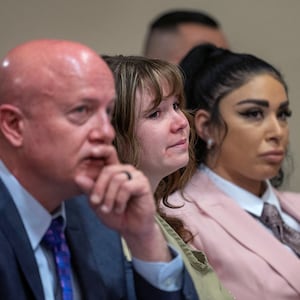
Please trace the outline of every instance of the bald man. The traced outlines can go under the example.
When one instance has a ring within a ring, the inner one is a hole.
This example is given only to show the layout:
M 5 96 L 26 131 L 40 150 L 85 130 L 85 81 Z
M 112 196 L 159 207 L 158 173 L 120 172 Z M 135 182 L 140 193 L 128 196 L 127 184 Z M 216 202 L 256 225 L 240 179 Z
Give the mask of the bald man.
M 132 166 L 120 164 L 113 146 L 114 131 L 110 123 L 115 97 L 115 89 L 112 73 L 99 55 L 84 45 L 75 42 L 55 40 L 38 40 L 25 43 L 10 51 L 0 64 L 0 167 L 0 287 L 1 299 L 9 300 L 106 299 L 197 299 L 191 280 L 184 270 L 180 256 L 168 247 L 161 232 L 154 219 L 156 209 L 149 182 L 143 174 Z M 133 257 L 133 266 L 124 259 L 120 236 L 126 241 Z
M 230 48 L 226 37 L 218 21 L 206 13 L 200 11 L 184 10 L 175 10 L 173 11 L 169 11 L 158 16 L 150 25 L 145 40 L 143 53 L 146 57 L 162 59 L 173 63 L 178 64 L 187 53 L 196 45 L 206 43 L 210 43 L 223 48 Z

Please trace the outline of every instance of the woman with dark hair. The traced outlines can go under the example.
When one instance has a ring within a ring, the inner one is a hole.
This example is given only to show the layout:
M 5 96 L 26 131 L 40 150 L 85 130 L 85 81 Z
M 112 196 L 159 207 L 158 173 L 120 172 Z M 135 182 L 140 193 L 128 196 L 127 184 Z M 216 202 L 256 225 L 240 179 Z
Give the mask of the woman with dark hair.
M 183 110 L 185 102 L 182 74 L 177 66 L 163 61 L 135 56 L 103 56 L 115 75 L 117 99 L 116 98 L 112 121 L 116 134 L 114 142 L 120 159 L 123 163 L 128 163 L 132 164 L 142 171 L 148 178 L 153 191 L 157 198 L 166 198 L 183 179 L 189 177 L 189 168 L 184 168 L 190 160 L 189 150 L 190 126 L 186 115 Z M 200 251 L 193 252 L 184 242 L 190 240 L 191 236 L 189 231 L 184 228 L 180 219 L 163 217 L 175 227 L 183 239 L 157 214 L 157 221 L 170 245 L 176 249 L 181 254 L 186 268 L 194 283 L 199 299 L 204 300 L 227 300 L 232 299 L 231 295 L 223 288 L 215 273 L 207 262 L 205 255 Z
M 185 87 L 187 106 L 194 116 L 194 124 L 198 137 L 195 148 L 196 152 L 197 169 L 182 191 L 176 192 L 161 203 L 161 209 L 167 214 L 184 220 L 185 227 L 194 235 L 189 245 L 205 252 L 209 261 L 218 274 L 225 287 L 230 290 L 237 299 L 248 300 L 258 299 L 263 300 L 293 300 L 300 299 L 300 194 L 283 192 L 276 189 L 283 180 L 282 164 L 287 153 L 289 137 L 288 119 L 291 115 L 288 96 L 287 86 L 280 72 L 270 64 L 252 55 L 235 53 L 209 45 L 200 45 L 191 50 L 180 64 L 186 76 Z M 278 222 L 274 221 L 275 216 Z

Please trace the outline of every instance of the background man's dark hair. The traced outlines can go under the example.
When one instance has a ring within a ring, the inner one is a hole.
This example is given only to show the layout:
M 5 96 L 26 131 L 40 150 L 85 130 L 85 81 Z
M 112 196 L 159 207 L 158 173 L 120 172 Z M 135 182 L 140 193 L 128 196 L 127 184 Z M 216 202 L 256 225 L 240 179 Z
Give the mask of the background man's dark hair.
M 180 10 L 176 11 L 170 11 L 162 14 L 155 19 L 150 25 L 150 30 L 158 28 L 166 28 L 164 29 L 171 28 L 169 29 L 176 27 L 178 24 L 183 23 L 191 22 L 193 23 L 197 23 L 208 26 L 209 27 L 215 28 L 219 28 L 220 26 L 218 21 L 206 13 L 201 11 Z

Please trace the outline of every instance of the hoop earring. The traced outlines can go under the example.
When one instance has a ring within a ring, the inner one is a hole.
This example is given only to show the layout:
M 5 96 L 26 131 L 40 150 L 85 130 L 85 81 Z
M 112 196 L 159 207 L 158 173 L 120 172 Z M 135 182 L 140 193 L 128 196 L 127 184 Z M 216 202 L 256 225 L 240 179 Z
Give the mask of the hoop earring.
M 206 148 L 207 146 L 208 151 L 209 150 L 213 147 L 214 143 L 214 140 L 212 138 L 208 138 Z

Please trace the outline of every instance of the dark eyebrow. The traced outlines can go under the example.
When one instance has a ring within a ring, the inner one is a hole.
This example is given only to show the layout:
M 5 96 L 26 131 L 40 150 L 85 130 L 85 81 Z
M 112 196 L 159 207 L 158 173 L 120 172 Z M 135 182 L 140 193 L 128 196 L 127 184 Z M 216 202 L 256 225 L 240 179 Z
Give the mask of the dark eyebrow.
M 244 99 L 246 100 L 242 100 L 237 103 L 237 105 L 250 104 L 254 104 L 265 107 L 269 107 L 269 102 L 267 100 L 257 99 Z
M 254 104 L 265 107 L 269 107 L 269 101 L 261 99 L 246 99 L 238 102 L 237 105 L 250 104 Z M 280 104 L 279 109 L 280 109 L 289 105 L 289 100 L 285 100 Z
M 285 100 L 287 101 L 282 102 L 279 107 L 280 109 L 285 107 L 289 106 L 289 100 Z

